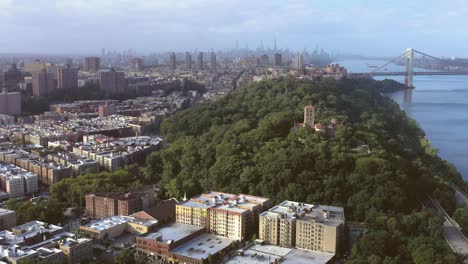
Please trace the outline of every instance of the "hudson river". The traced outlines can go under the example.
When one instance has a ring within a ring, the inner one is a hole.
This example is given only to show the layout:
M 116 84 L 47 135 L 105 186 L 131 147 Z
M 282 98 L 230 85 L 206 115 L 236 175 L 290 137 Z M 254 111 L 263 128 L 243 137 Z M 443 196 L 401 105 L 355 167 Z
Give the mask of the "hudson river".
M 468 76 L 414 76 L 414 90 L 404 91 L 389 94 L 409 116 L 416 120 L 424 130 L 433 147 L 438 148 L 440 156 L 455 165 L 463 177 L 465 181 L 468 181 Z M 385 61 L 345 60 L 337 62 L 346 67 L 349 72 L 368 72 L 373 70 L 372 65 L 379 66 L 383 65 Z M 386 69 L 404 71 L 403 67 L 393 65 L 389 65 Z M 397 77 L 376 77 L 376 79 L 390 78 L 402 82 L 404 78 L 402 75 Z

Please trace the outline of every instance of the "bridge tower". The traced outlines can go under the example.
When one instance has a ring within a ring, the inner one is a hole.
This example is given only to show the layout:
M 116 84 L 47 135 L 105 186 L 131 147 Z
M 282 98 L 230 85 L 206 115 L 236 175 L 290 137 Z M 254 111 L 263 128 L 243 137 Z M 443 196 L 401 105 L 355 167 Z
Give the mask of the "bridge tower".
M 412 48 L 408 48 L 406 52 L 407 60 L 406 68 L 405 85 L 409 87 L 413 87 L 413 76 L 414 58 L 414 51 Z

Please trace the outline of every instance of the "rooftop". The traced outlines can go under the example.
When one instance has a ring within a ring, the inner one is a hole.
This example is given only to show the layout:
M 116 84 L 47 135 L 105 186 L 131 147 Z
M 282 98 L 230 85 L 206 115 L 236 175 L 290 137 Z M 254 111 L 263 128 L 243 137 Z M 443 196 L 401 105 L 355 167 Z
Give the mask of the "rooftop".
M 209 255 L 213 255 L 222 250 L 226 248 L 231 244 L 233 240 L 223 237 L 211 234 L 206 234 L 199 237 L 173 250 L 172 253 L 200 260 L 207 259 Z
M 161 237 L 161 241 L 168 244 L 174 242 L 172 241 L 177 241 L 194 233 L 203 229 L 203 227 L 201 227 L 190 225 L 178 223 L 174 223 L 172 224 L 161 228 L 155 233 L 151 233 L 143 237 L 150 239 L 156 239 L 157 237 Z
M 60 242 L 61 246 L 70 247 L 91 241 L 92 241 L 91 239 L 87 238 L 80 238 L 76 239 L 72 238 L 66 238 Z
M 100 220 L 96 220 L 84 226 L 84 227 L 98 231 L 101 231 L 109 229 L 119 225 L 123 225 L 129 223 L 129 222 L 134 223 L 136 223 L 142 225 L 150 226 L 157 223 L 157 221 L 141 220 L 139 220 L 133 217 L 127 216 L 112 216 Z
M 331 225 L 335 226 L 341 224 L 344 220 L 344 211 L 342 207 L 338 207 L 323 205 L 314 205 L 289 201 L 286 200 L 267 211 L 260 214 L 260 216 L 264 217 L 273 218 L 293 219 L 294 218 L 306 221 L 315 221 L 323 223 L 327 225 Z
M 269 264 L 277 260 L 281 261 L 278 263 L 287 264 L 324 264 L 329 262 L 333 258 L 333 254 L 298 249 L 286 248 L 273 245 L 258 245 L 256 244 L 244 250 L 243 256 L 238 255 L 223 263 L 226 264 Z
M 15 212 L 11 210 L 5 209 L 0 208 L 0 216 L 6 215 L 8 214 L 15 213 Z

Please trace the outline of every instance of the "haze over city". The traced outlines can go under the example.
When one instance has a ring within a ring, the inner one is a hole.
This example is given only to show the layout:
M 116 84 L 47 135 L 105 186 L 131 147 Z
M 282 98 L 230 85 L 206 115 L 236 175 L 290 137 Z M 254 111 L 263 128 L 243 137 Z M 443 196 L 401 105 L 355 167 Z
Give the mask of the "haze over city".
M 0 264 L 428 264 L 468 264 L 468 48 L 468 0 L 437 1 L 294 0 L 0 0 Z
M 240 48 L 257 48 L 262 40 L 266 48 L 273 48 L 273 39 L 277 38 L 278 48 L 295 50 L 312 49 L 317 45 L 335 53 L 349 53 L 376 56 L 389 56 L 399 54 L 410 46 L 438 56 L 468 56 L 465 45 L 468 40 L 467 24 L 468 2 L 463 0 L 442 1 L 438 0 L 392 1 L 349 1 L 345 0 L 327 1 L 304 0 L 284 1 L 243 1 L 194 0 L 180 1 L 164 0 L 152 1 L 106 0 L 96 1 L 76 0 L 72 1 L 30 0 L 21 1 L 0 0 L 0 26 L 2 33 L 0 40 L 0 53 L 20 53 L 97 54 L 101 48 L 118 51 L 132 49 L 141 53 L 191 50 L 232 49 L 238 39 Z

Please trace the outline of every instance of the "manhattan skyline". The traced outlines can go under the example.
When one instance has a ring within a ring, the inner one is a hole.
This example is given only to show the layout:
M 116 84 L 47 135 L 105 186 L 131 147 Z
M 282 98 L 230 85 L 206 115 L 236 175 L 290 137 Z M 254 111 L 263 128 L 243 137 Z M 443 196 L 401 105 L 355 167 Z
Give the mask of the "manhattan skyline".
M 468 13 L 468 3 L 461 0 L 454 0 L 448 5 L 442 1 L 381 1 L 377 2 L 363 1 L 336 1 L 324 3 L 319 1 L 242 1 L 188 0 L 175 3 L 167 0 L 153 1 L 104 0 L 100 1 L 58 1 L 38 0 L 34 1 L 0 0 L 0 27 L 3 32 L 0 42 L 0 53 L 81 54 L 98 53 L 101 48 L 118 51 L 131 49 L 141 53 L 211 49 L 220 50 L 234 49 L 237 40 L 240 48 L 256 49 L 262 41 L 265 48 L 272 48 L 276 38 L 278 49 L 301 50 L 305 48 L 312 51 L 317 45 L 335 53 L 349 53 L 373 56 L 389 56 L 401 53 L 405 48 L 412 47 L 435 55 L 467 57 L 468 53 L 463 45 L 468 39 L 468 33 L 464 30 Z

